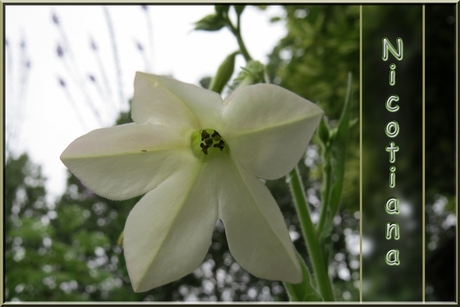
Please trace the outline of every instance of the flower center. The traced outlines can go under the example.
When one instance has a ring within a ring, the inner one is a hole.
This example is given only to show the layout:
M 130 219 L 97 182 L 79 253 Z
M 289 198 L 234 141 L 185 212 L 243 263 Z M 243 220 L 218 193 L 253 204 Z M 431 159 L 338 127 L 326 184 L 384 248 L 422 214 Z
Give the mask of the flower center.
M 192 148 L 194 152 L 197 157 L 202 158 L 208 156 L 212 156 L 219 153 L 228 151 L 228 146 L 220 134 L 216 130 L 212 129 L 204 129 L 202 130 L 196 131 L 192 133 Z

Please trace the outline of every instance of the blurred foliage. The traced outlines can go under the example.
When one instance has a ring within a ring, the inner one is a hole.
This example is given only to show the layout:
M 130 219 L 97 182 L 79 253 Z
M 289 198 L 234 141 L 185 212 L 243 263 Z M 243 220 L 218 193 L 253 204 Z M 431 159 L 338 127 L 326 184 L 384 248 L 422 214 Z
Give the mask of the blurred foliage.
M 6 162 L 6 244 L 6 300 L 43 301 L 179 301 L 187 300 L 214 301 L 286 301 L 287 296 L 281 283 L 256 278 L 241 269 L 229 252 L 222 224 L 217 223 L 210 249 L 203 264 L 190 274 L 180 280 L 144 293 L 133 293 L 128 277 L 121 247 L 116 244 L 129 212 L 139 198 L 114 202 L 95 195 L 69 173 L 66 191 L 54 204 L 45 200 L 44 180 L 38 167 L 33 165 L 24 154 L 17 159 L 11 158 Z M 272 81 L 320 105 L 325 111 L 330 127 L 336 126 L 345 100 L 348 71 L 353 74 L 350 120 L 358 118 L 359 60 L 359 6 L 284 6 L 285 14 L 281 16 L 271 16 L 272 21 L 285 23 L 288 31 L 269 57 L 268 70 Z M 350 127 L 342 200 L 338 214 L 334 219 L 329 249 L 329 273 L 332 279 L 337 300 L 359 300 L 359 257 L 358 238 L 359 182 L 359 124 Z M 322 163 L 317 145 L 312 144 L 308 149 L 304 160 L 299 164 L 314 222 L 318 219 L 320 204 L 321 171 Z M 309 266 L 305 244 L 300 237 L 300 227 L 285 178 L 266 182 L 281 209 L 296 247 Z M 117 124 L 131 122 L 130 113 L 121 113 Z
M 268 65 L 270 76 L 274 83 L 282 86 L 317 104 L 325 111 L 325 115 L 331 127 L 336 127 L 342 111 L 346 96 L 348 71 L 353 74 L 350 120 L 355 120 L 359 118 L 359 6 L 285 6 L 286 16 L 276 16 L 275 22 L 285 22 L 288 33 L 280 42 L 269 57 L 270 61 Z M 354 125 L 350 130 L 350 142 L 348 147 L 342 205 L 344 209 L 353 210 L 359 210 L 359 196 L 356 188 L 359 184 L 359 125 Z
M 355 102 L 353 106 L 354 114 L 358 117 L 359 104 L 357 103 L 359 83 L 359 6 L 307 6 L 285 6 L 286 16 L 279 16 L 276 22 L 285 22 L 288 33 L 275 48 L 270 57 L 269 69 L 273 82 L 295 92 L 301 96 L 319 104 L 324 110 L 327 117 L 332 120 L 338 120 L 342 110 L 347 88 L 347 76 L 350 71 L 355 76 L 352 89 L 355 94 Z
M 38 166 L 31 163 L 29 157 L 25 154 L 16 159 L 10 157 L 6 162 L 5 171 L 8 180 L 5 189 L 6 236 L 5 249 L 6 300 L 39 301 L 80 301 L 97 300 L 136 299 L 136 295 L 127 287 L 122 287 L 124 276 L 122 268 L 118 263 L 124 260 L 120 258 L 121 249 L 113 244 L 124 225 L 124 220 L 134 202 L 123 204 L 111 204 L 95 195 L 82 186 L 75 177 L 70 176 L 65 194 L 55 204 L 45 201 L 44 179 Z
M 284 22 L 288 31 L 287 35 L 279 42 L 269 57 L 268 70 L 272 82 L 280 85 L 319 105 L 325 112 L 326 122 L 333 131 L 337 126 L 344 106 L 347 88 L 347 76 L 350 71 L 353 77 L 351 88 L 351 94 L 349 121 L 359 120 L 359 6 L 346 6 L 290 5 L 285 7 L 285 16 L 271 16 L 272 22 Z M 347 144 L 343 188 L 338 214 L 333 220 L 332 236 L 323 239 L 331 246 L 325 247 L 329 255 L 329 268 L 332 273 L 336 300 L 359 300 L 359 260 L 357 255 L 349 252 L 353 247 L 359 249 L 359 241 L 354 241 L 359 231 L 358 213 L 359 209 L 359 123 L 350 126 Z M 314 140 L 318 146 L 311 145 L 304 162 L 310 169 L 309 173 L 303 173 L 303 178 L 310 178 L 306 184 L 307 190 L 317 198 L 316 205 L 311 208 L 312 216 L 318 214 L 321 203 L 318 191 L 325 161 L 318 157 L 320 141 Z

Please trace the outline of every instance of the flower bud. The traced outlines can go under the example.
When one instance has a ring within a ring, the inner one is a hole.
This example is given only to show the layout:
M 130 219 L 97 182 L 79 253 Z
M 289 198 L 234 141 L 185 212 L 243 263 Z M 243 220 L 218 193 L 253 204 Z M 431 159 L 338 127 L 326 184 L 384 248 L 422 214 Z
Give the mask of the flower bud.
M 215 91 L 213 92 L 221 93 L 223 89 L 232 76 L 234 70 L 235 58 L 239 51 L 234 52 L 228 56 L 226 58 L 219 67 L 217 72 L 215 76 L 211 81 L 210 90 Z
M 255 61 L 251 60 L 251 61 L 247 63 L 246 67 L 241 71 L 236 79 L 238 81 L 242 82 L 246 80 L 249 84 L 254 84 L 262 82 L 264 82 L 265 76 L 265 66 L 261 63 L 259 61 Z
M 236 11 L 237 15 L 241 15 L 243 11 L 244 10 L 246 5 L 234 5 L 235 13 Z

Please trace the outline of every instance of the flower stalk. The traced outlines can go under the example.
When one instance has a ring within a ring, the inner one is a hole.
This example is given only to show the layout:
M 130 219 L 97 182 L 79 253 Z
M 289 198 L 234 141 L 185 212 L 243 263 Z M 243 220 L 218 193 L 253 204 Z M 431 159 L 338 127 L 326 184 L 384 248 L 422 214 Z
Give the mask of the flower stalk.
M 317 227 L 317 233 L 321 233 L 324 227 L 328 210 L 329 198 L 329 193 L 331 189 L 331 179 L 332 179 L 330 158 L 328 148 L 323 155 L 323 159 L 324 163 L 322 174 L 322 185 L 321 194 L 322 204 L 321 208 L 319 221 Z
M 237 40 L 238 45 L 240 49 L 241 53 L 244 57 L 247 63 L 251 61 L 252 59 L 246 47 L 241 34 L 241 26 L 240 28 L 241 20 L 241 15 L 242 11 L 238 11 L 240 12 L 237 12 L 237 23 L 235 27 L 229 17 L 228 13 L 224 13 L 223 16 L 226 22 L 227 26 Z
M 289 174 L 288 181 L 289 186 L 294 199 L 295 206 L 300 222 L 303 236 L 306 242 L 306 243 L 313 267 L 314 273 L 320 293 L 324 301 L 334 301 L 334 298 L 330 281 L 328 276 L 327 267 L 324 262 L 324 258 L 322 254 L 322 250 L 319 244 L 316 230 L 311 219 L 305 194 L 302 184 L 300 174 L 296 166 Z

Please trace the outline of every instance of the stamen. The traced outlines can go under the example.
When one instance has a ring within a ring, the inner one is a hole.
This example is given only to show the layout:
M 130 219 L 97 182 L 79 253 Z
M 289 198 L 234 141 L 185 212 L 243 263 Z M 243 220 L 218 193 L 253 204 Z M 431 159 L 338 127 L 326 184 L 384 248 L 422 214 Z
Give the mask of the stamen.
M 203 153 L 207 155 L 208 154 L 208 150 L 210 147 L 219 148 L 221 152 L 225 147 L 225 143 L 219 133 L 215 130 L 213 130 L 212 134 L 205 130 L 200 130 L 201 138 L 202 143 L 200 143 L 200 148 L 202 149 Z
M 217 153 L 224 152 L 229 148 L 226 148 L 226 143 L 220 134 L 216 130 L 212 129 L 204 129 L 196 131 L 192 134 L 192 146 L 195 153 L 198 157 L 204 158 L 203 154 L 206 156 L 210 157 Z

